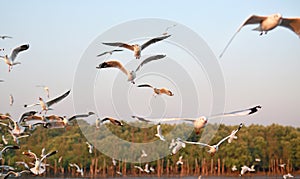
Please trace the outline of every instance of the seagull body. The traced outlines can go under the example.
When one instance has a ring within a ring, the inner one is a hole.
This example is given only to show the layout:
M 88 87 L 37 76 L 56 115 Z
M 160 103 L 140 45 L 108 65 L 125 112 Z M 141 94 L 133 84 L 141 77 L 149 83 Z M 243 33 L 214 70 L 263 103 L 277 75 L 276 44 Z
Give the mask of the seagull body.
M 148 87 L 153 89 L 155 94 L 158 95 L 165 94 L 169 96 L 173 96 L 174 94 L 169 90 L 165 88 L 155 88 L 148 84 L 143 84 L 141 85 L 136 86 L 139 87 Z
M 165 139 L 163 135 L 162 134 L 161 126 L 159 123 L 157 126 L 157 133 L 154 135 L 160 139 L 160 140 L 165 141 Z
M 148 162 L 147 164 L 146 162 L 144 170 L 146 173 L 150 173 L 149 166 Z
M 135 55 L 136 59 L 140 59 L 141 55 L 141 51 L 143 50 L 150 45 L 154 43 L 158 42 L 167 38 L 171 36 L 172 35 L 168 35 L 164 36 L 153 38 L 143 44 L 144 45 L 134 44 L 132 45 L 120 42 L 110 43 L 103 43 L 104 45 L 115 46 L 125 48 L 130 50 L 134 52 L 134 57 Z
M 102 123 L 106 121 L 109 121 L 113 124 L 119 126 L 123 126 L 123 123 L 120 121 L 116 119 L 109 117 L 107 117 L 103 119 L 102 118 L 101 123 Z
M 59 102 L 65 98 L 69 95 L 71 90 L 70 90 L 66 92 L 60 96 L 57 96 L 59 97 L 53 99 L 46 102 L 40 97 L 39 98 L 39 103 L 34 104 L 30 105 L 24 105 L 24 107 L 30 107 L 38 105 L 40 105 L 42 109 L 40 113 L 40 114 L 44 111 L 45 111 L 45 115 L 46 114 L 48 110 L 52 110 L 53 109 L 49 107 L 52 106 L 54 104 Z
M 234 171 L 232 172 L 237 171 L 237 169 L 236 165 L 232 165 L 234 166 L 231 168 L 231 171 Z
M 8 66 L 9 73 L 11 70 L 12 66 L 19 64 L 22 64 L 19 62 L 15 62 L 15 60 L 18 54 L 23 51 L 27 50 L 29 47 L 29 46 L 27 43 L 26 45 L 22 45 L 18 47 L 13 50 L 10 56 L 6 55 L 4 56 L 0 56 Z
M 247 172 L 254 172 L 255 171 L 254 166 L 253 164 L 250 169 L 249 167 L 245 165 L 242 167 L 241 168 L 240 176 L 242 176 Z
M 0 165 L 1 170 L 12 171 L 13 171 L 15 170 L 16 169 L 8 165 Z
M 107 54 L 111 55 L 115 52 L 119 52 L 124 50 L 114 49 L 116 50 L 106 51 L 96 56 L 99 57 Z
M 228 143 L 230 143 L 235 139 L 237 139 L 236 133 L 239 131 L 242 126 L 241 124 L 238 129 L 232 131 L 228 138 Z
M 88 144 L 89 153 L 92 154 L 93 146 L 94 145 L 92 145 L 88 142 L 86 141 L 87 146 Z
M 176 163 L 176 165 L 183 165 L 182 158 L 184 157 L 182 156 L 181 155 Z
M 232 37 L 228 43 L 225 47 L 223 51 L 220 56 L 220 59 L 234 38 L 241 29 L 245 26 L 251 24 L 258 24 L 260 25 L 252 30 L 259 31 L 261 36 L 263 33 L 267 34 L 267 32 L 277 27 L 277 26 L 281 26 L 289 29 L 296 33 L 300 38 L 300 18 L 283 18 L 281 14 L 277 13 L 278 14 L 274 14 L 267 16 L 252 15 L 246 19 L 243 23 L 238 29 Z
M 140 170 L 142 172 L 144 172 L 144 169 L 139 166 L 134 166 L 134 168 L 136 168 Z
M 117 68 L 123 72 L 128 78 L 128 81 L 132 82 L 134 85 L 134 80 L 136 77 L 135 73 L 136 72 L 132 71 L 131 72 L 126 69 L 119 61 L 112 60 L 110 61 L 104 62 L 98 65 L 100 66 L 96 67 L 97 69 L 106 68 Z
M 279 164 L 279 167 L 284 168 L 286 164 L 285 163 L 283 164 Z
M 0 38 L 4 40 L 5 39 L 11 38 L 13 37 L 4 35 L 2 36 L 1 34 Z
M 295 177 L 289 173 L 284 175 L 283 174 L 283 179 L 291 178 Z
M 83 169 L 81 168 L 75 163 L 71 164 L 73 163 L 68 164 L 72 167 L 76 167 L 76 171 L 78 174 L 79 172 L 82 177 L 84 176 Z
M 230 135 L 224 138 L 217 143 L 218 144 L 213 145 L 209 145 L 204 143 L 198 142 L 183 141 L 185 142 L 183 143 L 189 144 L 193 144 L 200 145 L 205 147 L 209 147 L 209 150 L 208 151 L 212 156 L 218 151 L 219 147 L 221 144 L 232 136 L 232 134 L 230 134 Z M 235 133 L 237 133 L 243 125 L 242 123 L 241 123 L 238 128 Z
M 9 150 L 14 149 L 20 149 L 20 147 L 19 146 L 9 145 L 10 146 L 5 146 L 0 152 L 0 160 L 2 160 L 2 154 Z
M 48 99 L 49 97 L 50 99 L 49 87 L 44 85 L 38 85 L 35 87 L 39 87 L 43 88 L 46 93 Z

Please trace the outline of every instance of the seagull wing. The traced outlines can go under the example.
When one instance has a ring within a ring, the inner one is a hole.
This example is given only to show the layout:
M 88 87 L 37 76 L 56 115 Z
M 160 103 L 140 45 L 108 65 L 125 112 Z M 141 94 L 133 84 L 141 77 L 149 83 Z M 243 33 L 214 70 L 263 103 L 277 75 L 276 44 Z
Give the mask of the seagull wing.
M 118 61 L 107 61 L 109 62 L 104 62 L 98 65 L 100 66 L 96 67 L 97 68 L 99 69 L 104 68 L 111 68 L 109 67 L 113 68 L 117 68 L 123 72 L 124 74 L 128 76 L 129 74 L 129 73 L 122 64 Z
M 69 118 L 68 121 L 74 120 L 74 119 L 78 118 L 82 118 L 89 117 L 90 116 L 89 112 L 88 114 L 81 114 L 75 115 Z
M 224 117 L 242 116 L 246 116 L 254 113 L 258 111 L 257 107 L 258 108 L 262 108 L 259 106 L 255 106 L 255 107 L 247 109 L 235 111 L 227 113 L 220 114 L 208 117 L 211 118 L 209 119 Z M 254 110 L 255 109 L 257 110 Z
M 152 61 L 160 59 L 165 57 L 167 55 L 155 55 L 151 56 L 147 58 L 143 61 L 142 61 L 138 67 L 136 68 L 135 72 L 139 70 L 141 67 L 147 63 L 151 62 Z
M 151 122 L 151 121 L 146 119 L 142 117 L 136 116 L 131 116 L 131 117 L 141 121 L 147 122 Z
M 151 85 L 147 84 L 142 84 L 137 86 L 138 87 L 148 87 L 153 88 Z
M 103 56 L 104 55 L 110 52 L 107 51 L 105 52 L 104 52 L 100 54 L 97 55 L 97 57 Z
M 54 104 L 57 103 L 65 98 L 69 95 L 71 90 L 68 91 L 62 95 L 58 97 L 47 102 L 47 104 L 49 107 Z
M 26 50 L 29 48 L 29 44 L 25 44 L 27 45 L 22 45 L 18 47 L 13 50 L 10 57 L 12 61 L 13 63 L 14 61 L 17 56 L 19 52 Z
M 46 158 L 51 156 L 57 153 L 59 151 L 56 150 L 51 152 L 50 152 L 45 155 L 41 158 L 41 162 Z
M 269 17 L 267 16 L 260 16 L 256 15 L 252 15 L 246 19 L 234 34 L 229 41 L 220 55 L 219 58 L 221 58 L 227 49 L 229 45 L 230 45 L 234 38 L 241 29 L 246 25 L 259 23 Z
M 134 50 L 133 46 L 128 44 L 119 42 L 114 42 L 116 43 L 103 43 L 101 44 L 112 46 L 114 46 L 126 48 L 133 51 Z
M 232 133 L 221 140 L 215 145 L 218 146 L 222 143 L 233 135 L 234 135 L 240 130 L 243 125 L 242 123 L 241 123 L 238 128 L 239 129 L 234 130 Z
M 203 143 L 199 142 L 185 141 L 181 141 L 187 144 L 200 145 L 206 147 L 212 147 L 210 145 Z
M 160 136 L 162 136 L 162 132 L 161 125 L 159 123 L 157 126 L 157 134 Z
M 2 149 L 2 152 L 5 152 L 6 150 L 15 149 L 21 149 L 19 148 L 21 147 L 17 146 L 10 145 L 5 147 Z
M 282 18 L 282 20 L 280 24 L 279 25 L 287 28 L 293 31 L 294 32 L 300 37 L 300 18 Z
M 24 152 L 21 154 L 29 156 L 31 158 L 35 158 L 36 161 L 37 159 L 37 158 L 36 154 L 30 151 L 26 151 L 28 152 Z
M 158 42 L 167 38 L 171 36 L 172 35 L 166 35 L 164 36 L 158 37 L 151 39 L 143 44 L 141 47 L 141 50 L 145 49 L 145 48 L 154 43 Z

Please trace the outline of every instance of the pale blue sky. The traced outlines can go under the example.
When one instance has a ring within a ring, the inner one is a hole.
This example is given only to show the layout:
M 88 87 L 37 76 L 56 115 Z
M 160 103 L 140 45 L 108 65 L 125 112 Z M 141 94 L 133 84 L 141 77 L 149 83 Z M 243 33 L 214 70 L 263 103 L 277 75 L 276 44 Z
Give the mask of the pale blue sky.
M 90 44 L 101 34 L 116 25 L 132 20 L 142 18 L 160 18 L 175 21 L 188 27 L 198 34 L 203 38 L 214 53 L 218 56 L 230 38 L 243 21 L 251 14 L 266 15 L 279 12 L 285 17 L 300 17 L 300 1 L 262 1 L 258 0 L 244 1 L 166 1 L 128 1 L 124 2 L 120 1 L 35 1 L 31 0 L 25 1 L 1 1 L 1 26 L 0 35 L 9 35 L 15 38 L 0 41 L 0 48 L 5 48 L 7 53 L 13 48 L 24 43 L 30 43 L 30 50 L 19 55 L 18 59 L 22 64 L 13 68 L 12 72 L 8 73 L 7 67 L 3 61 L 0 62 L 0 79 L 4 79 L 6 83 L 0 83 L 0 112 L 10 112 L 17 118 L 25 110 L 22 106 L 26 103 L 36 102 L 38 97 L 44 95 L 43 91 L 34 85 L 44 84 L 49 86 L 52 98 L 72 88 L 74 74 L 81 57 Z M 288 125 L 300 126 L 300 111 L 298 107 L 300 103 L 300 73 L 299 69 L 300 65 L 300 40 L 295 34 L 288 30 L 280 27 L 270 32 L 265 36 L 261 36 L 256 32 L 250 30 L 256 26 L 248 26 L 241 30 L 230 46 L 220 62 L 226 85 L 226 111 L 250 107 L 260 103 L 264 108 L 256 115 L 241 119 L 247 124 L 267 124 L 276 123 Z M 73 115 L 72 95 L 69 98 L 54 107 L 56 113 L 63 115 Z M 13 94 L 15 98 L 15 103 L 13 107 L 9 107 L 9 94 Z M 239 123 L 240 118 L 223 120 L 228 124 L 235 124 Z M 205 110 L 204 115 L 208 114 Z

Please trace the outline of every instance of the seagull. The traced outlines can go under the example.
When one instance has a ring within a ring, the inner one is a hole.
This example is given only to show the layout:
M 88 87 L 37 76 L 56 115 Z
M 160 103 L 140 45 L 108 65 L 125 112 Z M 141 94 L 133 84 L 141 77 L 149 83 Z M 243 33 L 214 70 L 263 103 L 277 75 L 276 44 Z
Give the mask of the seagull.
M 165 139 L 163 135 L 162 134 L 161 126 L 160 123 L 157 125 L 157 133 L 154 135 L 160 139 L 160 140 L 165 141 Z
M 261 162 L 261 159 L 259 158 L 255 158 L 256 163 L 257 162 Z
M 26 162 L 20 161 L 16 161 L 18 162 L 14 162 L 18 165 L 22 165 L 28 170 L 30 170 L 30 168 Z
M 15 65 L 20 64 L 22 63 L 18 62 L 15 62 L 15 60 L 18 54 L 23 51 L 27 50 L 29 48 L 29 44 L 24 44 L 26 45 L 22 45 L 18 47 L 13 50 L 10 56 L 6 55 L 4 56 L 0 56 L 8 66 L 8 71 L 10 72 L 12 67 Z
M 177 138 L 175 142 L 175 140 L 171 140 L 173 141 L 171 142 L 169 148 L 171 151 L 171 156 L 172 154 L 175 155 L 181 148 L 185 148 L 186 146 L 186 144 L 181 140 L 183 139 Z
M 43 88 L 46 93 L 48 98 L 50 98 L 49 89 L 49 87 L 44 85 L 38 85 L 35 87 L 39 87 Z
M 183 164 L 182 160 L 183 156 L 180 156 L 178 162 L 177 160 L 176 165 L 183 165 Z
M 160 88 L 155 88 L 148 84 L 143 84 L 136 86 L 139 87 L 148 87 L 153 89 L 154 91 L 154 96 L 155 94 L 158 95 L 165 94 L 169 96 L 173 96 L 174 94 L 169 90 L 165 88 L 162 88 L 158 89 Z
M 19 146 L 9 145 L 10 146 L 5 146 L 0 152 L 0 160 L 2 160 L 2 154 L 6 152 L 7 150 L 14 149 L 20 149 L 20 147 Z
M 284 164 L 279 164 L 279 167 L 284 168 L 285 168 L 285 164 L 286 166 L 285 162 Z
M 19 172 L 10 171 L 5 174 L 4 179 L 5 179 L 12 176 L 13 174 L 14 176 L 15 177 L 21 177 L 23 173 L 27 173 L 27 174 L 31 172 L 28 170 L 24 170 Z
M 4 40 L 4 39 L 13 38 L 10 36 L 3 35 L 5 36 L 0 35 L 0 38 Z
M 260 25 L 252 30 L 259 31 L 261 36 L 263 33 L 267 34 L 267 32 L 279 26 L 285 27 L 291 30 L 297 34 L 300 38 L 300 18 L 283 18 L 281 14 L 277 13 L 275 14 L 274 14 L 266 16 L 252 15 L 245 20 L 232 37 L 228 43 L 225 47 L 221 54 L 219 58 L 221 58 L 228 47 L 234 38 L 241 29 L 245 26 L 251 24 L 258 24 Z
M 53 109 L 49 107 L 52 106 L 54 104 L 59 102 L 65 98 L 69 95 L 71 90 L 70 90 L 66 92 L 65 93 L 58 97 L 53 99 L 46 102 L 40 97 L 39 98 L 39 103 L 34 104 L 30 105 L 25 104 L 24 107 L 30 107 L 38 105 L 40 105 L 42 109 L 40 113 L 41 115 L 42 111 L 45 111 L 45 115 L 46 114 L 48 110 L 53 110 Z
M 290 178 L 293 178 L 294 176 L 289 173 L 284 175 L 283 176 L 284 179 Z
M 143 50 L 150 45 L 154 43 L 158 42 L 167 38 L 171 36 L 172 35 L 166 35 L 164 36 L 153 38 L 141 45 L 137 44 L 131 45 L 124 43 L 120 42 L 110 43 L 103 43 L 104 45 L 115 46 L 122 47 L 130 50 L 134 52 L 134 55 L 136 59 L 140 59 L 141 55 L 141 51 Z
M 255 171 L 254 166 L 253 164 L 250 169 L 249 167 L 245 165 L 242 167 L 241 168 L 240 176 L 242 176 L 247 172 L 254 172 Z
M 155 172 L 155 170 L 151 165 L 150 168 L 149 168 L 151 172 Z
M 230 143 L 235 139 L 237 139 L 236 133 L 238 132 L 243 125 L 242 123 L 241 123 L 238 128 L 238 129 L 232 131 L 230 135 L 229 134 L 228 143 Z
M 212 119 L 226 117 L 245 116 L 247 116 L 255 113 L 261 108 L 263 108 L 259 105 L 256 106 L 251 108 L 250 108 L 242 110 L 225 113 L 214 115 L 208 117 L 202 116 L 198 118 L 172 118 L 154 119 L 146 119 L 139 117 L 134 117 L 139 120 L 142 119 L 142 121 L 149 122 L 159 122 L 157 123 L 176 121 L 188 121 L 193 122 L 196 134 L 199 134 L 201 128 L 205 127 L 208 121 L 208 119 Z
M 200 145 L 205 147 L 209 147 L 209 151 L 208 151 L 212 156 L 218 151 L 219 145 L 223 143 L 226 140 L 232 136 L 232 134 L 230 134 L 230 135 L 226 137 L 221 140 L 216 144 L 214 145 L 210 145 L 203 143 L 197 142 L 183 141 L 184 143 L 189 144 L 193 144 Z M 236 132 L 234 133 L 238 132 L 243 125 L 242 123 L 241 123 L 238 128 Z
M 107 54 L 112 55 L 113 52 L 119 52 L 124 50 L 116 49 L 115 50 L 107 51 L 104 52 L 96 56 L 99 57 Z
M 141 154 L 140 158 L 144 158 L 148 156 L 148 155 L 144 150 L 140 151 L 143 153 Z
M 105 118 L 101 120 L 101 124 L 102 123 L 108 120 L 113 124 L 119 126 L 123 126 L 123 123 L 120 121 L 116 119 L 109 117 L 105 117 Z
M 12 94 L 9 95 L 10 102 L 10 106 L 12 106 L 14 102 L 14 98 Z
M 165 30 L 165 32 L 161 35 L 168 35 L 168 30 L 178 25 L 176 24 L 171 25 L 173 26 L 168 26 Z
M 76 172 L 81 174 L 82 178 L 84 176 L 83 169 L 81 168 L 75 163 L 71 164 L 73 163 L 68 164 L 72 167 L 76 167 Z
M 44 160 L 49 157 L 57 153 L 58 151 L 56 150 L 51 152 L 50 152 L 45 155 L 40 159 L 41 158 L 37 158 L 36 154 L 30 151 L 25 152 L 21 153 L 30 157 L 30 158 L 34 158 L 35 160 L 34 167 L 30 168 L 30 170 L 34 175 L 38 175 L 43 174 L 46 170 L 46 166 L 43 162 L 43 160 Z
M 140 170 L 142 172 L 144 172 L 144 169 L 139 166 L 134 166 L 134 168 L 136 168 Z
M 231 168 L 231 171 L 234 171 L 232 172 L 237 171 L 237 169 L 236 165 L 232 165 L 234 166 Z
M 97 69 L 106 68 L 117 68 L 123 72 L 128 78 L 128 82 L 129 81 L 134 84 L 135 84 L 134 79 L 136 78 L 135 73 L 136 72 L 132 71 L 131 72 L 126 69 L 119 61 L 112 60 L 110 61 L 104 62 L 100 64 L 96 67 Z
M 148 162 L 147 164 L 146 162 L 144 170 L 146 173 L 150 173 L 149 166 Z
M 88 142 L 86 140 L 86 144 L 87 144 L 89 149 L 89 153 L 92 154 L 93 146 L 94 145 L 92 145 Z

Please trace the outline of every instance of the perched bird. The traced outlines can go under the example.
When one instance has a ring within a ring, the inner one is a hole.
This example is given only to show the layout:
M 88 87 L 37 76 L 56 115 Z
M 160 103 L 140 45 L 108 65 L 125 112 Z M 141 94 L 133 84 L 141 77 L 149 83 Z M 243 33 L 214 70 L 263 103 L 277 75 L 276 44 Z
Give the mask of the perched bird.
M 88 145 L 89 153 L 92 154 L 93 149 L 93 145 L 86 141 L 87 147 Z
M 135 73 L 134 71 L 129 71 L 118 61 L 111 60 L 111 61 L 104 62 L 100 64 L 96 67 L 97 69 L 106 68 L 117 68 L 123 72 L 128 78 L 128 81 L 133 82 L 131 83 L 135 84 L 134 79 L 136 78 Z
M 250 169 L 248 166 L 244 165 L 245 166 L 241 167 L 240 176 L 242 176 L 247 172 L 254 172 L 255 171 L 254 166 L 253 164 Z
M 107 54 L 112 55 L 112 53 L 117 52 L 123 51 L 124 50 L 114 49 L 116 50 L 106 51 L 96 56 L 99 57 Z
M 44 85 L 38 85 L 35 87 L 39 87 L 43 88 L 46 93 L 48 99 L 49 97 L 50 99 L 49 87 Z
M 209 147 L 209 151 L 208 152 L 213 156 L 218 150 L 220 145 L 226 140 L 232 136 L 232 134 L 230 134 L 230 135 L 226 137 L 221 140 L 216 144 L 214 145 L 210 145 L 203 143 L 199 142 L 183 141 L 184 143 L 189 144 L 193 144 L 200 145 L 205 147 Z M 243 124 L 241 123 L 236 132 L 235 133 L 239 131 Z
M 4 36 L 0 35 L 0 38 L 4 40 L 4 39 L 13 38 L 10 36 L 2 35 Z
M 141 85 L 136 86 L 139 87 L 148 87 L 153 89 L 154 91 L 154 96 L 155 94 L 158 95 L 165 94 L 169 96 L 173 96 L 174 94 L 169 90 L 165 88 L 155 88 L 148 84 L 143 84 Z
M 291 178 L 295 177 L 289 173 L 284 175 L 283 174 L 283 179 Z
M 176 163 L 176 165 L 183 165 L 182 158 L 184 157 L 182 156 L 181 155 Z
M 130 50 L 134 52 L 134 57 L 135 55 L 136 59 L 140 59 L 141 55 L 141 51 L 143 50 L 150 45 L 165 39 L 171 36 L 172 35 L 166 35 L 164 36 L 153 38 L 141 45 L 137 44 L 131 45 L 124 43 L 120 42 L 112 43 L 102 43 L 106 45 L 113 46 L 122 47 Z
M 65 98 L 69 95 L 71 90 L 70 90 L 66 92 L 60 96 L 57 97 L 53 99 L 46 102 L 40 97 L 39 98 L 39 103 L 34 104 L 30 105 L 25 104 L 24 107 L 30 107 L 38 105 L 40 105 L 42 109 L 40 113 L 40 114 L 44 111 L 45 111 L 45 115 L 46 114 L 48 110 L 53 110 L 53 109 L 49 107 L 59 102 Z
M 165 139 L 163 135 L 162 134 L 161 126 L 160 123 L 157 125 L 157 133 L 154 135 L 160 139 L 160 140 L 165 141 Z
M 18 54 L 23 51 L 27 50 L 29 48 L 29 44 L 25 44 L 27 45 L 22 45 L 18 47 L 13 50 L 10 56 L 6 55 L 4 56 L 0 56 L 8 66 L 8 70 L 10 73 L 11 69 L 14 65 L 21 64 L 20 62 L 15 62 L 15 60 Z
M 149 122 L 156 122 L 158 123 L 176 121 L 188 121 L 193 122 L 196 134 L 199 134 L 201 128 L 205 127 L 208 121 L 208 119 L 212 119 L 226 117 L 245 116 L 247 116 L 256 113 L 261 107 L 262 106 L 258 105 L 257 106 L 250 108 L 242 110 L 225 113 L 214 115 L 208 117 L 202 116 L 198 118 L 172 118 L 154 119 L 147 119 L 140 117 L 136 117 L 135 115 L 135 118 L 139 120 L 142 119 L 142 121 Z
M 263 33 L 267 34 L 267 32 L 277 27 L 278 26 L 286 27 L 294 32 L 300 37 L 300 18 L 283 18 L 281 14 L 277 13 L 275 14 L 274 14 L 266 16 L 252 15 L 245 20 L 232 37 L 222 52 L 219 57 L 221 58 L 232 41 L 239 31 L 245 26 L 251 24 L 259 24 L 259 26 L 253 29 L 253 30 L 261 32 L 260 33 L 260 35 L 263 35 Z
M 76 171 L 78 174 L 79 172 L 82 177 L 84 176 L 83 169 L 79 167 L 76 163 L 71 163 L 69 164 L 71 167 L 75 167 L 76 169 Z
M 0 152 L 0 160 L 2 160 L 2 154 L 9 150 L 14 149 L 20 149 L 20 147 L 19 146 L 9 145 L 10 146 L 5 146 Z
M 12 106 L 14 102 L 14 98 L 12 94 L 9 95 L 10 102 L 10 106 Z
M 101 124 L 102 123 L 106 121 L 109 121 L 113 124 L 119 126 L 123 126 L 123 123 L 120 121 L 116 119 L 109 117 L 105 117 L 105 118 L 101 120 Z

